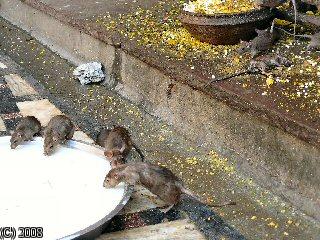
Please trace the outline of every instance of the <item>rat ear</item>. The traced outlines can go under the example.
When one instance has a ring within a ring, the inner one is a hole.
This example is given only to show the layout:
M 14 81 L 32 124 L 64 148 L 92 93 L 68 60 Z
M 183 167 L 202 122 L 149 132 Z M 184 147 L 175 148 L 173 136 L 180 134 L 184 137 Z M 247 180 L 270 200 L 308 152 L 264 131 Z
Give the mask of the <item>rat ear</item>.
M 106 157 L 111 158 L 112 158 L 114 154 L 113 155 L 113 151 L 105 151 L 104 154 Z
M 262 34 L 265 30 L 263 30 L 255 29 L 255 30 L 258 35 Z

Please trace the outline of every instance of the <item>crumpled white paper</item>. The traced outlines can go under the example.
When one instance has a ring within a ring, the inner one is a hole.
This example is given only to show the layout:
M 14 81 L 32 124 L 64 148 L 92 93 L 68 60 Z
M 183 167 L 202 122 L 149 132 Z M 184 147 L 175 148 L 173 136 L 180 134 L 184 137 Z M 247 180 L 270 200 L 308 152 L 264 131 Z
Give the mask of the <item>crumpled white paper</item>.
M 79 80 L 82 85 L 99 82 L 103 81 L 105 79 L 105 75 L 103 71 L 102 70 L 102 64 L 98 62 L 89 62 L 91 63 L 86 63 L 81 65 L 76 68 L 73 72 L 74 77 Z

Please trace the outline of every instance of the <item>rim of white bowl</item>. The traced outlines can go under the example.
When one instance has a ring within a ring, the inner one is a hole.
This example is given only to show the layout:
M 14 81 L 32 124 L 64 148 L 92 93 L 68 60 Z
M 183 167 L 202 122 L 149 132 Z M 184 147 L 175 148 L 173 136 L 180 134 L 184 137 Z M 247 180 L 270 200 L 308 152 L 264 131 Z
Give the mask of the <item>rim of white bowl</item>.
M 125 184 L 123 197 L 118 205 L 110 212 L 104 217 L 98 221 L 83 229 L 71 234 L 58 239 L 58 240 L 77 239 L 81 239 L 82 236 L 91 235 L 96 237 L 101 234 L 103 229 L 113 217 L 119 213 L 126 204 L 130 198 L 132 194 L 133 190 L 133 186 Z M 104 157 L 103 148 L 94 144 L 92 144 L 77 140 L 68 140 L 64 146 L 70 148 L 88 152 L 95 155 L 100 157 Z M 9 137 L 11 136 L 3 136 L 0 138 Z M 39 136 L 35 138 L 40 138 Z M 81 215 L 81 212 L 78 213 Z

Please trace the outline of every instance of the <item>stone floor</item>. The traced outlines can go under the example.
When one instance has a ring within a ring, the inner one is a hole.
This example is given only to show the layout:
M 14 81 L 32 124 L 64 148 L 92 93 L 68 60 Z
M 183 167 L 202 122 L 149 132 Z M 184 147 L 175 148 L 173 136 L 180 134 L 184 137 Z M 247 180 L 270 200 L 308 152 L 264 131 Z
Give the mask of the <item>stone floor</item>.
M 192 223 L 176 211 L 171 211 L 165 214 L 159 210 L 165 206 L 162 201 L 145 189 L 136 186 L 129 202 L 125 207 L 111 222 L 105 234 L 98 238 L 102 240 L 121 239 L 152 239 L 155 234 L 160 237 L 156 239 L 197 239 L 201 240 L 205 239 Z M 27 81 L 18 74 L 10 74 L 10 68 L 8 69 L 4 63 L 0 62 L 0 70 L 6 69 L 9 72 L 0 71 L 0 132 L 0 136 L 9 135 L 21 118 L 27 116 L 34 116 L 38 118 L 43 126 L 46 126 L 50 119 L 54 116 L 62 113 L 58 108 L 47 99 L 41 97 L 27 82 Z M 73 140 L 85 142 L 91 144 L 95 142 L 78 128 L 74 135 Z M 21 101 L 22 96 L 25 101 Z
M 159 210 L 164 207 L 163 202 L 143 188 L 136 188 L 129 203 L 112 221 L 100 239 L 110 240 L 117 239 L 205 239 L 204 236 L 188 218 L 184 213 L 174 209 L 165 214 Z M 270 239 L 269 236 L 282 236 L 278 239 L 291 239 L 285 236 L 298 236 L 298 240 L 300 235 L 311 236 L 307 239 L 312 239 L 317 230 L 310 226 L 294 211 L 277 199 L 272 199 L 273 204 L 265 202 L 267 198 L 258 196 L 256 191 L 255 198 L 250 200 L 242 194 L 235 193 L 228 185 L 219 190 L 220 194 L 213 194 L 216 199 L 221 199 L 228 196 L 239 197 L 240 205 L 235 207 L 218 210 L 219 215 L 231 221 L 232 225 L 245 231 L 249 239 Z M 8 66 L 0 69 L 0 135 L 8 135 L 23 116 L 33 115 L 40 119 L 42 124 L 46 125 L 52 116 L 62 113 L 70 113 L 70 107 L 61 111 L 45 94 L 37 92 L 28 82 L 34 82 L 33 76 L 27 75 L 26 71 L 8 57 L 0 53 L 0 66 Z M 224 176 L 210 176 L 209 172 L 203 177 L 206 167 L 201 162 L 194 158 L 187 158 L 186 166 L 190 163 L 191 176 L 199 170 L 202 177 L 195 176 L 198 188 L 196 191 L 200 193 L 204 188 L 207 192 L 206 196 L 210 196 L 211 191 L 218 193 L 219 189 L 214 189 L 215 183 L 223 181 Z M 146 128 L 139 134 L 147 139 L 144 144 L 152 142 L 157 149 L 163 145 L 169 148 L 158 153 L 166 160 L 168 151 L 172 151 L 176 144 L 182 140 L 176 139 L 168 141 L 164 139 L 173 137 L 171 132 L 161 125 L 160 129 L 161 137 L 156 135 L 158 130 L 152 128 L 152 133 L 144 132 Z M 131 118 L 126 120 L 135 125 L 133 114 L 138 116 L 137 123 L 143 121 L 143 124 L 151 124 L 145 119 L 141 121 L 141 114 L 132 112 L 132 105 L 129 109 L 123 108 L 127 117 L 123 117 L 120 113 L 112 113 L 117 117 L 122 119 Z M 92 143 L 93 141 L 86 133 L 78 129 L 75 134 L 74 139 Z M 10 85 L 6 81 L 11 74 L 15 75 L 18 81 Z M 87 119 L 80 117 L 79 122 L 81 126 L 88 126 Z M 252 192 L 253 185 L 243 182 L 247 186 L 242 190 Z M 213 229 L 212 233 L 207 235 L 211 239 L 225 239 L 214 235 Z M 112 97 L 111 105 L 124 104 Z M 146 156 L 157 159 L 160 155 L 151 155 L 147 149 Z M 181 151 L 186 152 L 187 145 L 183 144 Z M 172 162 L 169 168 L 175 168 L 176 163 Z M 92 127 L 85 130 L 92 134 Z M 181 177 L 190 174 L 180 172 Z M 211 213 L 208 218 L 215 221 Z M 198 170 L 192 168 L 191 165 L 195 165 Z M 209 185 L 203 186 L 205 180 Z M 217 161 L 218 166 L 224 163 Z M 216 227 L 217 222 L 210 225 Z M 270 207 L 275 213 L 270 213 Z M 73 118 L 77 110 L 72 113 Z M 268 193 L 261 192 L 262 196 Z M 187 183 L 193 185 L 191 181 Z M 207 189 L 211 185 L 212 189 Z M 289 213 L 285 217 L 284 213 Z M 210 223 L 207 219 L 205 222 Z M 251 231 L 247 232 L 250 227 Z M 249 202 L 253 200 L 255 203 Z M 258 238 L 252 236 L 260 236 Z
M 214 202 L 220 202 L 228 199 L 237 200 L 237 206 L 218 209 L 214 209 L 223 220 L 240 231 L 249 239 L 317 239 L 319 227 L 300 213 L 269 192 L 260 188 L 250 179 L 240 177 L 229 164 L 227 159 L 220 159 L 215 157 L 214 153 L 204 152 L 173 131 L 168 125 L 142 111 L 134 105 L 108 90 L 103 85 L 81 86 L 71 77 L 74 66 L 42 46 L 36 41 L 31 41 L 30 37 L 6 25 L 2 25 L 6 30 L 2 36 L 6 41 L 5 45 L 0 46 L 0 50 L 5 50 L 6 54 L 0 54 L 0 66 L 8 66 L 0 69 L 0 116 L 4 123 L 6 132 L 1 132 L 2 135 L 7 134 L 24 114 L 36 114 L 44 124 L 48 121 L 47 115 L 54 115 L 61 111 L 69 114 L 83 132 L 79 131 L 77 135 L 94 137 L 96 131 L 102 126 L 122 125 L 129 128 L 137 144 L 144 151 L 148 161 L 164 164 L 182 178 L 190 188 L 205 200 L 210 199 Z M 164 214 L 158 209 L 164 206 L 158 199 L 141 189 L 136 189 L 131 201 L 122 213 L 115 217 L 106 232 L 114 232 L 103 236 L 118 239 L 123 230 L 123 239 L 133 239 L 141 233 L 136 239 L 146 239 L 147 235 L 151 239 L 178 239 L 174 236 L 180 235 L 183 240 L 190 235 L 190 230 L 201 239 L 202 235 L 187 223 L 186 217 L 179 211 L 174 211 Z M 38 94 L 17 96 L 13 95 L 4 77 L 11 74 L 16 74 L 36 88 Z M 211 222 L 213 214 L 202 214 L 206 217 L 203 223 L 210 223 L 214 227 L 222 221 Z M 160 229 L 161 225 L 171 230 L 167 232 Z M 176 227 L 169 228 L 170 223 L 174 223 Z M 216 235 L 212 234 L 210 239 L 217 239 Z M 209 230 L 205 227 L 199 226 L 201 230 Z M 43 86 L 43 91 L 38 90 Z

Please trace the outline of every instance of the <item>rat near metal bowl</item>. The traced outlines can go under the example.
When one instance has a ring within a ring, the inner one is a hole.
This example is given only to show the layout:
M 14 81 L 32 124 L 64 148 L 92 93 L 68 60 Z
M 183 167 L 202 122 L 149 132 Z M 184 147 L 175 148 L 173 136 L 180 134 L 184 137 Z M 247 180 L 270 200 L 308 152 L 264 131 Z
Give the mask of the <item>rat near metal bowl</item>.
M 0 137 L 0 189 L 7 194 L 1 195 L 0 214 L 0 221 L 12 226 L 27 226 L 25 225 L 37 226 L 26 232 L 28 238 L 42 237 L 46 239 L 94 239 L 100 235 L 113 217 L 121 210 L 128 201 L 132 192 L 132 187 L 124 184 L 112 189 L 105 189 L 102 184 L 106 174 L 111 168 L 110 164 L 105 160 L 103 149 L 94 145 L 72 140 L 63 145 L 58 146 L 54 154 L 47 156 L 43 155 L 43 138 L 37 137 L 34 141 L 26 142 L 15 149 L 10 149 L 10 136 Z
M 127 203 L 129 200 L 132 194 L 133 190 L 133 186 L 126 184 L 125 187 L 123 196 L 121 200 L 117 206 L 108 214 L 103 218 L 90 226 L 77 232 L 73 234 L 59 239 L 60 240 L 77 240 L 94 239 L 100 236 L 103 232 L 103 231 L 108 225 L 113 217 L 118 214 Z M 81 149 L 81 150 L 89 152 L 96 155 L 99 155 L 99 150 L 104 150 L 98 146 L 79 141 L 73 141 L 75 140 L 67 142 L 67 147 L 74 149 Z
M 185 28 L 198 40 L 216 45 L 233 45 L 238 43 L 242 40 L 248 41 L 256 36 L 255 29 L 264 29 L 268 27 L 273 19 L 273 12 L 268 8 L 263 8 L 246 12 L 233 14 L 222 14 L 208 15 L 197 13 L 193 13 L 185 11 L 180 15 L 180 19 Z

